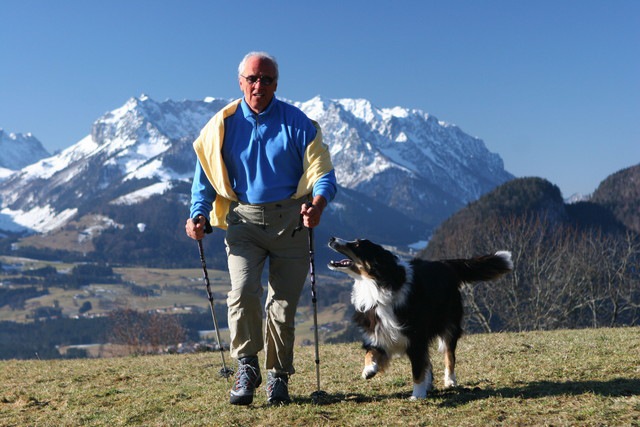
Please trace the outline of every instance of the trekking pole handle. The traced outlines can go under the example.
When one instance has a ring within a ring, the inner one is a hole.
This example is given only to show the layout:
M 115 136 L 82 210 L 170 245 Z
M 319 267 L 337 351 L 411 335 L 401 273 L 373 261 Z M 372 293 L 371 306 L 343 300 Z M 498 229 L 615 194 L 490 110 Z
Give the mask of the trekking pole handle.
M 205 234 L 209 234 L 213 232 L 213 228 L 210 223 L 208 219 L 203 215 L 201 215 L 201 214 L 191 218 L 193 224 L 197 224 L 200 222 L 200 218 L 204 218 L 205 220 L 204 230 Z

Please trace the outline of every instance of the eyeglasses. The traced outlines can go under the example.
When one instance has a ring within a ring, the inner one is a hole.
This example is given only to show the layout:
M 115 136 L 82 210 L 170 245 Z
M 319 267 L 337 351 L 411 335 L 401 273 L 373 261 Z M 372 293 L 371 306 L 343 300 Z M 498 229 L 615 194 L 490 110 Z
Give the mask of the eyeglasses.
M 259 77 L 254 75 L 250 75 L 248 76 L 240 75 L 250 84 L 256 84 L 259 80 L 264 86 L 268 86 L 272 84 L 275 80 L 274 78 L 267 76 L 263 76 Z

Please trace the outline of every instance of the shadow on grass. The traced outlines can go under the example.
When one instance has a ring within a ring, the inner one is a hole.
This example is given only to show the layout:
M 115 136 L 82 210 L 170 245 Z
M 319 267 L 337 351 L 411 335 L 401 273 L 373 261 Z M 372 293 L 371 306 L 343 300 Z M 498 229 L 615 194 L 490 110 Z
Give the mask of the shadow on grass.
M 552 396 L 575 395 L 590 393 L 608 397 L 620 397 L 640 395 L 640 379 L 629 379 L 620 378 L 607 381 L 581 381 L 559 382 L 542 381 L 523 384 L 515 387 L 489 388 L 483 389 L 479 387 L 470 388 L 460 387 L 444 390 L 432 390 L 427 399 L 436 399 L 442 401 L 439 405 L 443 407 L 454 407 L 466 404 L 473 401 L 494 397 L 507 398 L 533 399 Z M 366 403 L 394 399 L 407 399 L 411 396 L 410 391 L 406 393 L 380 394 L 374 396 L 355 393 L 338 393 L 326 394 L 320 397 L 314 396 L 297 396 L 293 399 L 295 403 L 304 404 L 331 405 L 346 402 Z
M 441 406 L 459 406 L 472 401 L 484 399 L 491 397 L 533 399 L 552 396 L 577 395 L 591 393 L 607 397 L 620 397 L 640 395 L 640 379 L 617 378 L 609 381 L 579 381 L 559 382 L 543 381 L 528 383 L 524 383 L 520 386 L 510 387 L 482 389 L 478 387 L 472 388 L 466 388 L 460 387 L 448 390 L 436 390 L 429 397 L 443 399 Z
M 347 402 L 366 403 L 379 401 L 383 401 L 389 399 L 408 399 L 411 394 L 409 393 L 396 393 L 385 395 L 377 395 L 373 396 L 369 395 L 365 395 L 358 393 L 331 393 L 319 397 L 317 396 L 296 396 L 292 399 L 295 403 L 302 404 L 330 405 Z

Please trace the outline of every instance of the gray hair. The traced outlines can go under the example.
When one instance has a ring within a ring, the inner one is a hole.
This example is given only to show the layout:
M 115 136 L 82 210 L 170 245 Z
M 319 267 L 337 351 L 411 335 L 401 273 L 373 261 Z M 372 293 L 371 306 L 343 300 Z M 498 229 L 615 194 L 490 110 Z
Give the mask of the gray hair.
M 277 82 L 279 75 L 279 69 L 277 61 L 275 57 L 271 55 L 266 52 L 260 51 L 253 51 L 255 52 L 250 52 L 246 54 L 240 63 L 238 67 L 238 76 L 240 77 L 244 71 L 245 66 L 248 59 L 252 57 L 258 57 L 262 59 L 266 59 L 272 63 L 275 69 L 275 75 L 274 77 Z

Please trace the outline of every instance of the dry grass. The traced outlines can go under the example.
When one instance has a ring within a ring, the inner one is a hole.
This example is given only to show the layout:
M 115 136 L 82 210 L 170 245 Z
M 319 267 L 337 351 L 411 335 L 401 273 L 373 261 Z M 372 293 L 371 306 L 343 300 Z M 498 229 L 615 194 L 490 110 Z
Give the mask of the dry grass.
M 389 371 L 369 381 L 360 379 L 362 352 L 358 344 L 321 346 L 321 386 L 328 396 L 319 400 L 312 399 L 316 384 L 313 346 L 296 349 L 297 374 L 292 377 L 290 389 L 295 402 L 285 407 L 270 407 L 265 404 L 264 390 L 260 389 L 252 406 L 235 407 L 228 404 L 228 383 L 216 375 L 221 365 L 219 353 L 62 361 L 0 361 L 0 426 L 128 426 L 223 425 L 227 426 L 350 425 L 469 425 L 640 425 L 640 327 L 590 330 L 478 335 L 465 336 L 459 345 L 457 370 L 460 387 L 452 390 L 441 390 L 441 356 L 435 353 L 436 388 L 426 400 L 410 402 L 411 384 L 407 359 L 396 360 Z

